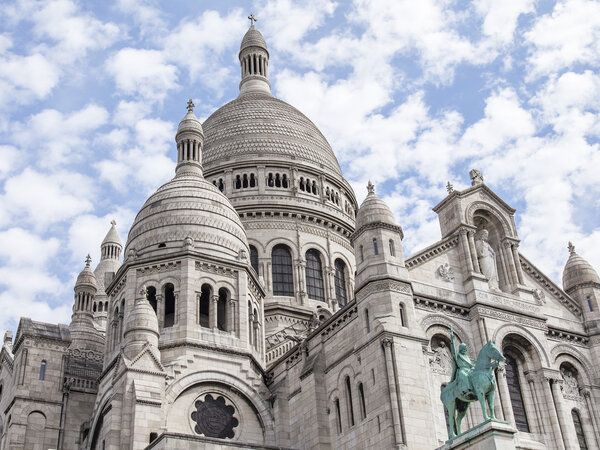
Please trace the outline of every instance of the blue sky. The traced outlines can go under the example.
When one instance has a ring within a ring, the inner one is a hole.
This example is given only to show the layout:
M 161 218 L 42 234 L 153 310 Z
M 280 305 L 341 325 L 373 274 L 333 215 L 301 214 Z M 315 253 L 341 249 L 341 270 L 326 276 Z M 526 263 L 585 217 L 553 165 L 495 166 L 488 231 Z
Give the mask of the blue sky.
M 74 280 L 88 252 L 97 264 L 100 242 L 114 217 L 124 242 L 132 220 L 146 198 L 173 175 L 175 161 L 174 132 L 191 96 L 201 121 L 221 105 L 237 96 L 239 79 L 238 46 L 249 25 L 248 13 L 255 13 L 270 50 L 270 80 L 275 95 L 297 107 L 316 123 L 332 145 L 344 172 L 362 201 L 369 178 L 377 185 L 379 194 L 390 204 L 405 233 L 404 247 L 407 256 L 439 239 L 439 224 L 431 208 L 444 197 L 447 180 L 458 190 L 469 186 L 469 168 L 481 169 L 487 184 L 516 209 L 522 252 L 559 284 L 569 239 L 596 268 L 600 268 L 600 150 L 600 3 L 593 1 L 478 0 L 469 2 L 447 0 L 307 1 L 139 1 L 93 2 L 16 0 L 0 9 L 0 310 L 0 329 L 15 328 L 20 315 L 53 322 L 69 323 Z

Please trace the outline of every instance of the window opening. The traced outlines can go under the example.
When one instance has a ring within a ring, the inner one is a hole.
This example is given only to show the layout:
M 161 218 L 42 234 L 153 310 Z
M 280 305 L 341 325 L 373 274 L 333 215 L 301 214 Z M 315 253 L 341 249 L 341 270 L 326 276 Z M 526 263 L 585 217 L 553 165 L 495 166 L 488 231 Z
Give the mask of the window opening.
M 175 320 L 175 302 L 174 287 L 170 282 L 165 286 L 164 291 L 165 304 L 164 311 L 164 327 L 173 327 Z
M 505 367 L 508 387 L 516 425 L 519 431 L 529 432 L 528 421 L 526 415 L 520 383 L 519 379 L 518 364 L 514 358 L 505 355 L 506 357 L 506 365 Z
M 336 399 L 335 401 L 336 413 L 337 422 L 338 434 L 341 434 L 342 432 L 342 422 L 341 417 L 340 404 L 339 399 Z
M 373 238 L 373 245 L 374 251 L 374 255 L 378 255 L 378 250 L 377 239 L 375 238 Z
M 155 313 L 157 312 L 157 303 L 156 292 L 156 288 L 152 286 L 148 287 L 146 292 L 147 292 L 146 296 L 148 301 Z
M 312 183 L 312 193 L 316 195 L 317 194 L 317 190 L 316 181 L 313 180 Z
M 256 179 L 254 174 L 252 172 L 250 175 L 250 179 L 249 183 L 250 187 L 255 187 L 256 185 Z
M 581 418 L 578 412 L 574 408 L 571 412 L 574 425 L 580 449 L 583 450 L 587 450 L 588 448 L 585 438 L 585 436 L 582 425 Z
M 288 179 L 286 174 L 283 174 L 282 179 L 282 187 L 284 188 L 288 188 L 289 184 L 288 183 Z
M 236 176 L 235 187 L 236 189 L 240 189 L 242 185 L 241 183 L 241 179 L 240 175 L 238 175 Z
M 248 178 L 247 174 L 243 174 L 243 180 L 242 184 L 243 188 L 248 188 Z
M 212 291 L 211 287 L 207 284 L 203 284 L 201 287 L 201 293 L 199 303 L 199 323 L 202 327 L 209 328 L 210 306 L 211 295 Z
M 321 301 L 325 301 L 325 297 L 324 288 L 322 266 L 320 255 L 318 251 L 312 249 L 307 251 L 306 256 L 306 279 L 308 298 Z
M 268 174 L 267 185 L 269 187 L 274 187 L 274 181 L 273 174 L 271 173 Z
M 358 387 L 360 399 L 361 411 L 361 420 L 366 418 L 366 405 L 364 391 L 363 383 L 359 383 Z
M 352 399 L 351 384 L 349 376 L 346 376 L 345 382 L 346 384 L 347 398 L 348 404 L 349 422 L 350 426 L 354 426 L 355 422 L 354 421 L 353 402 Z
M 281 187 L 281 182 L 280 175 L 278 172 L 275 176 L 275 186 L 277 187 Z
M 365 319 L 366 323 L 367 333 L 370 332 L 370 327 L 369 314 L 368 309 L 365 309 Z
M 219 296 L 217 304 L 217 328 L 223 331 L 227 331 L 227 309 L 228 291 L 224 288 L 220 288 L 218 292 L 218 296 Z
M 401 324 L 402 327 L 406 327 L 405 314 L 404 306 L 401 302 L 399 305 L 399 312 Z
M 334 279 L 336 298 L 339 307 L 345 306 L 347 302 L 346 285 L 346 281 L 345 276 L 346 266 L 344 262 L 340 259 L 335 259 L 335 272 Z
M 395 257 L 395 249 L 393 240 L 390 239 L 389 242 L 390 255 L 393 257 Z
M 41 363 L 40 368 L 39 376 L 39 380 L 45 380 L 46 362 L 44 359 Z
M 273 288 L 273 294 L 277 296 L 294 296 L 292 256 L 288 247 L 280 244 L 275 246 L 272 251 L 272 266 Z
M 590 311 L 594 311 L 591 299 L 590 295 L 589 297 L 588 295 L 587 300 L 588 306 Z
M 259 273 L 259 269 L 258 252 L 255 246 L 251 245 L 250 246 L 250 257 L 251 267 L 254 269 L 257 274 Z

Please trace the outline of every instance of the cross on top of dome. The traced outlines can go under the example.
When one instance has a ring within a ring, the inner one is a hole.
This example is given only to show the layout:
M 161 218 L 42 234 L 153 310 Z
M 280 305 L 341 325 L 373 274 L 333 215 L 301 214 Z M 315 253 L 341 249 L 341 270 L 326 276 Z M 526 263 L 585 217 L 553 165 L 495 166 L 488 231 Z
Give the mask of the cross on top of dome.
M 91 262 L 91 258 L 89 254 L 88 254 L 85 260 L 86 264 L 86 267 L 89 267 Z
M 251 22 L 251 27 L 254 27 L 254 25 L 257 20 L 254 14 L 252 12 L 248 17 L 248 18 Z
M 374 194 L 375 192 L 375 187 L 373 183 L 369 180 L 367 186 L 368 194 Z
M 193 112 L 193 109 L 195 106 L 192 99 L 190 98 L 187 103 L 187 111 L 189 112 Z
M 573 242 L 568 242 L 568 249 L 570 253 L 571 254 L 575 253 L 575 246 L 571 243 Z

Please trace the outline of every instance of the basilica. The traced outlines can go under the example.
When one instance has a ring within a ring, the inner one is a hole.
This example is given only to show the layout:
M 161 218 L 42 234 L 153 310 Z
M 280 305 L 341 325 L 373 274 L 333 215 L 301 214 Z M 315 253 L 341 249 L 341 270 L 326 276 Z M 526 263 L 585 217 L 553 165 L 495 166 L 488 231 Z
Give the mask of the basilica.
M 471 186 L 461 191 L 451 188 L 432 210 L 439 216 L 440 240 L 410 256 L 403 254 L 403 229 L 371 183 L 360 206 L 326 138 L 303 113 L 272 95 L 269 80 L 269 48 L 252 21 L 239 50 L 241 77 L 238 96 L 200 123 L 190 100 L 175 137 L 176 170 L 173 179 L 157 189 L 142 206 L 123 245 L 113 222 L 101 245 L 101 260 L 94 266 L 88 257 L 74 287 L 73 311 L 70 325 L 37 322 L 22 317 L 15 336 L 6 332 L 0 355 L 0 449 L 68 450 L 241 448 L 332 449 L 433 449 L 448 445 L 450 420 L 439 395 L 451 378 L 456 348 L 466 349 L 464 361 L 474 361 L 483 346 L 492 341 L 505 357 L 490 380 L 497 386 L 493 405 L 509 449 L 599 449 L 600 440 L 600 279 L 595 269 L 566 241 L 562 286 L 557 285 L 520 251 L 514 209 L 497 195 L 479 170 L 470 170 Z M 462 423 L 462 432 L 485 422 L 480 404 L 473 402 Z

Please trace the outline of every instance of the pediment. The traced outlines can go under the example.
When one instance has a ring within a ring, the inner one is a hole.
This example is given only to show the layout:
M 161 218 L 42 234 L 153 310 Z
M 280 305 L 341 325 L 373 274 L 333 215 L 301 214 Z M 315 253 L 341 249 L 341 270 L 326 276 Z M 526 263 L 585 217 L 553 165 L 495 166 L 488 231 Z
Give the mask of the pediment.
M 158 357 L 154 353 L 151 348 L 147 343 L 142 350 L 132 359 L 129 361 L 125 361 L 126 368 L 129 370 L 134 370 L 143 372 L 156 373 L 164 373 L 164 368 L 161 363 Z

